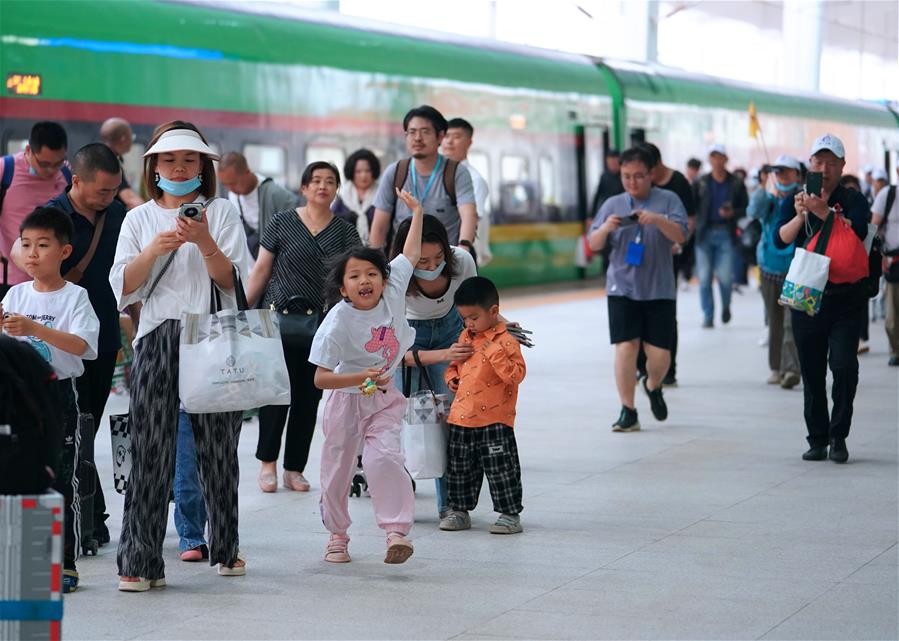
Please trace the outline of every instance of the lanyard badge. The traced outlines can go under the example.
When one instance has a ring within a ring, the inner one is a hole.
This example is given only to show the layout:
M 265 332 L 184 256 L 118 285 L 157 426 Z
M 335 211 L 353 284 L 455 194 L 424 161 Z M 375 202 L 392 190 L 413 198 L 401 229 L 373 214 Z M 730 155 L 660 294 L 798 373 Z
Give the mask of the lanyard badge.
M 436 177 L 440 172 L 444 160 L 443 156 L 438 154 L 438 160 L 432 172 L 427 181 L 423 195 L 419 195 L 418 189 L 417 174 L 415 168 L 415 164 L 414 160 L 411 161 L 410 166 L 412 194 L 422 205 L 429 194 L 434 181 Z
M 638 223 L 638 228 L 634 240 L 628 243 L 625 259 L 626 264 L 633 266 L 641 266 L 645 250 L 645 246 L 643 243 L 643 228 Z M 635 209 L 636 205 L 632 197 L 628 196 L 632 213 Z

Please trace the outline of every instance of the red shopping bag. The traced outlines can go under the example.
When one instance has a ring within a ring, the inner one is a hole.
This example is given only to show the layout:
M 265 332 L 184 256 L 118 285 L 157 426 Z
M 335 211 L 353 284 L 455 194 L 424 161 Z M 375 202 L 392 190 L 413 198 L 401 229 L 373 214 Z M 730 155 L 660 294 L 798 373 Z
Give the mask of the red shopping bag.
M 835 284 L 854 283 L 868 276 L 868 256 L 863 243 L 853 230 L 850 222 L 837 210 L 836 214 L 832 213 L 827 218 L 820 231 L 811 238 L 805 247 L 815 247 L 815 251 L 825 255 L 831 259 L 829 271 L 828 281 Z M 826 249 L 822 252 L 820 246 L 823 241 Z

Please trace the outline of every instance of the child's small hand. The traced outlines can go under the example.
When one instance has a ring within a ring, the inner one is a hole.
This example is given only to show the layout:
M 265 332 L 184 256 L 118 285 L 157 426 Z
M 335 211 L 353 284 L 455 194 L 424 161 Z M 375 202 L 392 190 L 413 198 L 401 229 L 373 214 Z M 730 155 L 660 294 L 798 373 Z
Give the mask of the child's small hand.
M 459 383 L 459 379 L 457 378 L 453 378 L 447 383 L 448 387 L 452 392 L 456 392 L 458 391 Z
M 392 380 L 392 376 L 384 376 L 382 369 L 371 368 L 366 370 L 361 374 L 362 380 L 360 384 L 360 388 L 365 388 L 367 380 L 370 380 L 376 385 L 378 389 L 386 390 Z
M 447 354 L 446 359 L 451 362 L 454 361 L 464 362 L 472 355 L 474 351 L 471 343 L 466 343 L 458 342 L 453 344 L 446 350 Z
M 400 191 L 399 189 L 395 189 L 398 198 L 415 214 L 421 214 L 422 210 L 421 204 L 410 192 L 404 191 Z
M 7 315 L 3 322 L 3 329 L 8 335 L 16 337 L 32 336 L 36 336 L 42 325 L 24 316 L 12 313 Z

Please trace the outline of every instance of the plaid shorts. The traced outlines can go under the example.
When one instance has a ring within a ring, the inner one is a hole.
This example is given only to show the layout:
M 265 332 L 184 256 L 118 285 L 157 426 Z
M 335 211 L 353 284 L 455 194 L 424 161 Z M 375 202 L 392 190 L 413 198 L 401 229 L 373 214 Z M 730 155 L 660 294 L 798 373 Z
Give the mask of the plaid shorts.
M 469 511 L 476 508 L 484 476 L 486 475 L 495 512 L 514 515 L 522 511 L 522 490 L 520 466 L 513 427 L 498 423 L 482 427 L 474 428 L 449 425 L 448 459 L 446 476 L 448 504 L 451 509 Z

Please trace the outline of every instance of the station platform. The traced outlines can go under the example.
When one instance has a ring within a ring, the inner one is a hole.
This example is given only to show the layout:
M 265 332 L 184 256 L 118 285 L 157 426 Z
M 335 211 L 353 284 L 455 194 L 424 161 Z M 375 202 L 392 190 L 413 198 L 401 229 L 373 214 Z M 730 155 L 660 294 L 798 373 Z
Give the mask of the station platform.
M 319 432 L 307 472 L 313 492 L 262 494 L 257 487 L 256 422 L 245 423 L 241 438 L 240 533 L 249 571 L 245 578 L 223 578 L 207 565 L 181 563 L 173 524 L 165 542 L 167 588 L 142 594 L 118 593 L 115 558 L 123 499 L 113 491 L 108 423 L 97 437 L 98 465 L 112 516 L 109 522 L 113 540 L 97 557 L 80 558 L 81 588 L 65 598 L 64 639 L 897 639 L 897 529 L 897 432 L 899 371 L 888 367 L 883 321 L 871 323 L 871 353 L 863 355 L 847 465 L 800 460 L 805 448 L 801 387 L 788 391 L 767 384 L 767 354 L 757 343 L 763 332 L 762 301 L 754 288 L 734 297 L 732 323 L 701 330 L 697 287 L 679 296 L 678 387 L 665 391 L 671 415 L 666 423 L 654 422 L 645 395 L 637 393 L 642 432 L 616 435 L 609 429 L 618 414 L 605 302 L 598 289 L 515 297 L 505 301 L 507 316 L 534 331 L 535 348 L 525 352 L 529 372 L 520 392 L 517 431 L 524 487 L 523 534 L 511 536 L 490 535 L 486 528 L 495 519 L 486 486 L 470 532 L 439 532 L 432 482 L 418 482 L 414 556 L 401 567 L 383 564 L 384 538 L 375 525 L 368 498 L 352 498 L 351 564 L 331 565 L 322 560 L 327 535 L 318 515 Z M 113 396 L 108 411 L 124 411 L 128 400 Z

